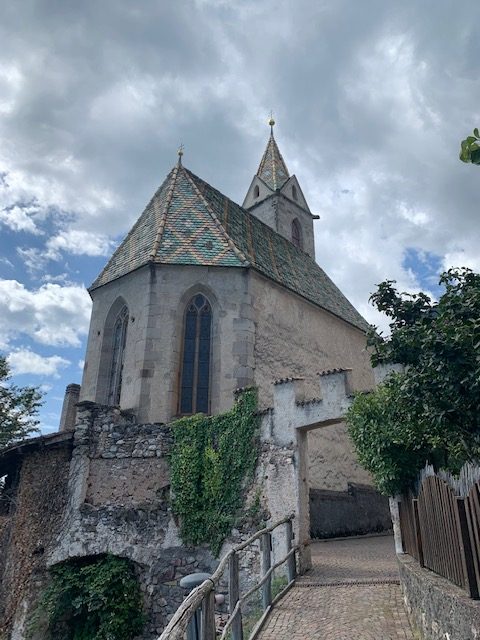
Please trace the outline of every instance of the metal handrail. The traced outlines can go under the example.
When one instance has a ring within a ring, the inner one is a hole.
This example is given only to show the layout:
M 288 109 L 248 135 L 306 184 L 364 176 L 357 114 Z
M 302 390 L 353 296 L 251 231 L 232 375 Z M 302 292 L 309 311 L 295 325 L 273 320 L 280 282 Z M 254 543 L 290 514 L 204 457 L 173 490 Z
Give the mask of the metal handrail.
M 158 640 L 183 640 L 189 623 L 197 610 L 202 606 L 202 618 L 208 627 L 208 619 L 213 620 L 213 611 L 209 611 L 211 599 L 210 595 L 218 584 L 228 564 L 233 567 L 237 583 L 234 588 L 236 593 L 235 602 L 230 601 L 230 615 L 221 637 L 224 638 L 228 629 L 232 626 L 241 610 L 241 604 L 257 590 L 266 584 L 275 569 L 289 561 L 289 583 L 282 593 L 286 592 L 293 583 L 295 575 L 295 553 L 299 547 L 291 545 L 292 533 L 292 521 L 296 515 L 292 514 L 258 531 L 245 541 L 230 549 L 223 557 L 214 573 L 200 585 L 192 590 L 177 610 L 164 630 Z M 266 570 L 261 579 L 257 584 L 240 598 L 238 592 L 238 553 L 260 538 L 268 539 L 268 551 L 270 555 L 270 536 L 273 531 L 283 524 L 287 524 L 287 544 L 288 552 L 285 557 Z M 216 636 L 214 627 L 213 631 L 206 629 L 202 629 L 202 640 L 214 640 Z M 267 602 L 261 621 L 265 619 L 267 612 L 271 608 L 272 602 Z M 229 586 L 230 595 L 232 596 L 232 575 L 230 575 Z M 233 638 L 236 640 L 237 635 L 234 631 Z M 237 562 L 231 562 L 234 558 Z M 241 617 L 239 621 L 241 627 Z

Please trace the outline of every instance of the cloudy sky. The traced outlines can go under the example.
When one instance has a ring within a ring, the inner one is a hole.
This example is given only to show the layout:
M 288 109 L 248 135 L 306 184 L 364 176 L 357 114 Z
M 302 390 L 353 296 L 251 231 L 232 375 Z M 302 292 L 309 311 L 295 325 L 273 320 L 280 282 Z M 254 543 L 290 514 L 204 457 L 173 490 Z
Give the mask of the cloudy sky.
M 317 260 L 369 321 L 383 325 L 367 301 L 376 284 L 385 278 L 396 279 L 402 289 L 437 292 L 438 273 L 448 266 L 468 265 L 480 270 L 478 203 L 480 169 L 458 162 L 459 141 L 480 124 L 479 42 L 480 4 L 477 0 L 159 0 L 3 0 L 0 35 L 0 352 L 7 353 L 17 384 L 41 384 L 48 398 L 41 416 L 44 431 L 57 430 L 65 384 L 80 381 L 90 307 L 88 287 L 174 163 L 179 142 L 185 145 L 184 164 L 237 202 L 241 202 L 266 144 L 268 114 L 272 108 L 276 119 L 276 137 L 290 171 L 297 175 L 313 211 L 322 217 L 316 224 Z

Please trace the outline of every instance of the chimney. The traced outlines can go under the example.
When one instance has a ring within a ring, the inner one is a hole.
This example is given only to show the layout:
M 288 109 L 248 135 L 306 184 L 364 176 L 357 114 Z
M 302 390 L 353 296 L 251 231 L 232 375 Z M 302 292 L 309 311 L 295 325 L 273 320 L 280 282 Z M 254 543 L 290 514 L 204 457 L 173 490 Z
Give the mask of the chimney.
M 66 388 L 60 422 L 59 431 L 72 431 L 75 429 L 76 415 L 77 411 L 76 406 L 79 400 L 80 390 L 81 388 L 79 384 L 71 383 Z

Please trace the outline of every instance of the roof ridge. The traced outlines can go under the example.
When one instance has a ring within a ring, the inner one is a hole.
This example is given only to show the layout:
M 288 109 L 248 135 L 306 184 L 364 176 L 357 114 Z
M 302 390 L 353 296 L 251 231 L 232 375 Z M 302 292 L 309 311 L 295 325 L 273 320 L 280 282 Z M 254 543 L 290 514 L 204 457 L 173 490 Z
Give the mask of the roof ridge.
M 187 178 L 197 194 L 201 199 L 214 222 L 225 238 L 229 246 L 239 259 L 247 265 L 251 263 L 250 262 L 244 253 L 237 247 L 213 210 L 210 204 L 201 192 L 192 176 L 194 175 L 187 169 L 182 166 L 182 167 Z
M 177 164 L 173 170 L 173 174 L 170 188 L 165 201 L 162 214 L 161 221 L 156 233 L 152 247 L 152 251 L 149 255 L 149 260 L 154 260 L 162 237 L 166 222 L 167 218 L 168 210 L 172 200 L 177 178 L 180 167 L 183 168 L 181 164 Z

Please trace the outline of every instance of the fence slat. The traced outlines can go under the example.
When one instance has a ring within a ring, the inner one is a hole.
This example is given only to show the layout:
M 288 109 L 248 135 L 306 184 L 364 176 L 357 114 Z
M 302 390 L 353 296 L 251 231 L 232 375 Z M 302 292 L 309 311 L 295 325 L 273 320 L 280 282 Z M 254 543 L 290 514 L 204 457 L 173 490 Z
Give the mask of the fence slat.
M 457 521 L 459 529 L 459 533 L 460 549 L 462 557 L 462 562 L 464 570 L 464 584 L 471 598 L 478 599 L 479 595 L 477 585 L 473 561 L 473 555 L 469 533 L 467 520 L 465 498 L 456 497 L 458 518 Z
M 479 493 L 479 488 L 478 483 L 475 483 L 471 489 L 468 496 L 468 508 L 467 513 L 469 516 L 468 520 L 471 542 L 472 546 L 474 566 L 477 583 L 477 588 L 480 593 L 480 509 L 478 493 Z
M 233 553 L 230 558 L 229 565 L 229 612 L 232 614 L 239 600 L 240 595 L 239 584 L 239 559 L 237 553 Z M 232 640 L 243 640 L 243 629 L 241 609 L 239 607 L 237 615 L 236 614 L 232 624 Z
M 215 640 L 216 636 L 214 602 L 214 591 L 212 590 L 204 599 L 202 603 L 201 616 L 201 640 Z
M 406 496 L 402 496 L 402 500 L 399 504 L 399 515 L 402 538 L 402 544 L 404 552 L 410 555 L 418 560 L 417 548 L 415 534 L 413 514 L 412 497 L 410 493 Z
M 261 543 L 261 571 L 262 577 L 266 575 L 271 566 L 271 533 L 266 533 L 262 536 Z M 262 606 L 264 611 L 270 606 L 272 598 L 272 579 L 270 575 L 262 586 Z
M 417 558 L 420 565 L 422 567 L 424 566 L 423 549 L 418 511 L 418 499 L 412 500 L 413 508 L 414 524 L 416 541 L 417 553 Z
M 296 561 L 294 553 L 293 555 L 289 557 L 287 564 L 287 574 L 289 583 L 296 579 Z M 286 524 L 286 550 L 288 554 L 292 548 L 293 536 L 293 528 L 292 521 L 288 521 Z

